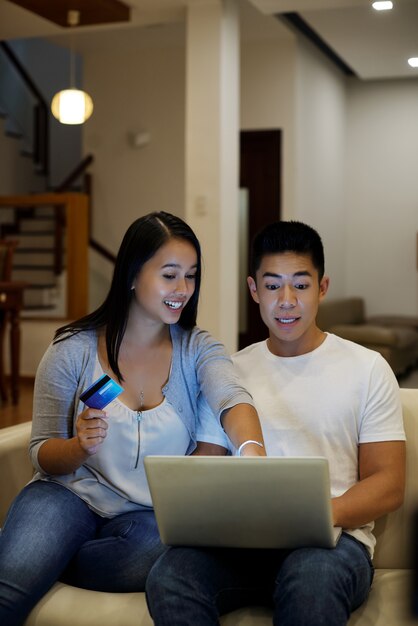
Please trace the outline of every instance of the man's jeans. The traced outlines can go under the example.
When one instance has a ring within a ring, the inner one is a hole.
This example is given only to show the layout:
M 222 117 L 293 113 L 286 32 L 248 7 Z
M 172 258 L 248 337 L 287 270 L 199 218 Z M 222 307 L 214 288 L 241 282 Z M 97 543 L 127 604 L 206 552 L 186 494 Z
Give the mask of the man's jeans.
M 59 578 L 76 586 L 100 591 L 127 592 L 144 590 L 146 577 L 153 564 L 165 549 L 160 541 L 153 511 L 147 510 L 124 514 L 111 519 L 104 518 L 92 512 L 80 498 L 63 486 L 52 482 L 38 481 L 26 486 L 13 503 L 4 526 L 0 534 L 0 624 L 11 626 L 21 624 L 34 605 Z
M 150 572 L 146 586 L 148 605 L 156 626 L 213 626 L 219 623 L 219 615 L 242 606 L 254 604 L 274 604 L 273 624 L 279 626 L 342 626 L 346 624 L 352 611 L 363 603 L 368 595 L 373 576 L 373 569 L 366 547 L 344 533 L 335 549 L 303 548 L 289 551 L 224 549 L 171 548 L 161 556 Z

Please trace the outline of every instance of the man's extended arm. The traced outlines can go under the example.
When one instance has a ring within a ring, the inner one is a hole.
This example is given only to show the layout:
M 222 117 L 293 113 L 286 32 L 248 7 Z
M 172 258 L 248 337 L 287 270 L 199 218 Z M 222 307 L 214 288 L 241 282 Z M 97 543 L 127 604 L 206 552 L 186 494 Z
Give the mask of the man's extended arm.
M 333 499 L 332 502 L 334 525 L 344 528 L 357 528 L 376 519 L 385 514 L 398 508 L 403 502 L 405 483 L 405 441 L 386 441 L 382 442 L 365 443 L 359 445 L 359 482 L 342 495 Z

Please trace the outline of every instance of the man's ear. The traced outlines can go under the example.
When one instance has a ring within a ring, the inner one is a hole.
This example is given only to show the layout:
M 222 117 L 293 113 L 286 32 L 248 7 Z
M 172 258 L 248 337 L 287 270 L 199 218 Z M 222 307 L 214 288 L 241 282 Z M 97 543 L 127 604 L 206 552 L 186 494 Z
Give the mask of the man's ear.
M 324 276 L 320 282 L 319 289 L 319 297 L 320 301 L 324 298 L 328 290 L 330 280 L 328 276 Z
M 259 300 L 257 290 L 257 286 L 255 280 L 250 276 L 248 277 L 247 278 L 247 283 L 251 296 L 256 303 L 259 304 Z

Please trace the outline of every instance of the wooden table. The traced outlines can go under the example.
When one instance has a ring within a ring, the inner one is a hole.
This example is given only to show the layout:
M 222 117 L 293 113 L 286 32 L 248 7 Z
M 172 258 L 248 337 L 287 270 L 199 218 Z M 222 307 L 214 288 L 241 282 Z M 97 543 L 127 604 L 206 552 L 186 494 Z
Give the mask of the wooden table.
M 6 282 L 0 281 L 0 396 L 3 401 L 7 401 L 8 395 L 6 388 L 5 370 L 4 363 L 4 341 L 8 320 L 10 323 L 10 337 L 11 391 L 12 401 L 14 405 L 18 404 L 19 394 L 19 373 L 20 351 L 20 314 L 23 304 L 23 291 L 28 283 L 24 282 Z

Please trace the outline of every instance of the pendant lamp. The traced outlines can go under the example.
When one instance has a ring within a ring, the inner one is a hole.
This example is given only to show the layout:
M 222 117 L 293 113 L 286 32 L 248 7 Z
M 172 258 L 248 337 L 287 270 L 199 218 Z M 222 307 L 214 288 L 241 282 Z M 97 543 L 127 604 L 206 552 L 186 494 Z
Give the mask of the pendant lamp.
M 52 113 L 57 120 L 64 124 L 82 124 L 90 117 L 93 111 L 93 103 L 89 94 L 74 87 L 74 58 L 73 43 L 71 38 L 70 55 L 70 88 L 61 91 L 55 94 L 51 103 L 51 109 Z M 69 10 L 67 19 L 70 27 L 79 25 L 79 11 L 73 10 Z

